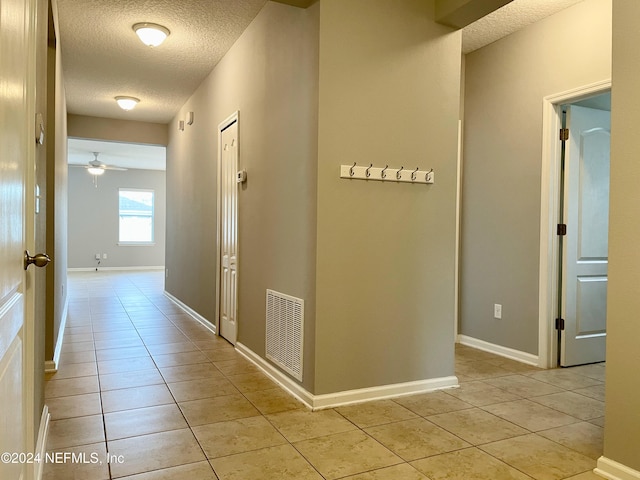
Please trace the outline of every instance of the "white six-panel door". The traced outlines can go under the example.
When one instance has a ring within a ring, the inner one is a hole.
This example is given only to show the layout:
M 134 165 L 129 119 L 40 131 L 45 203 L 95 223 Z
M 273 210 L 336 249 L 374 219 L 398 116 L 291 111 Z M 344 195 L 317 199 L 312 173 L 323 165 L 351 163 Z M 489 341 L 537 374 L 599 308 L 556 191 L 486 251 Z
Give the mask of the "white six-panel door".
M 570 132 L 565 157 L 565 222 L 568 230 L 563 240 L 563 316 L 566 328 L 561 332 L 561 366 L 567 366 L 605 361 L 608 247 L 609 178 L 610 148 L 610 112 L 572 105 L 567 112 L 567 126 Z
M 28 241 L 33 232 L 27 225 L 28 220 L 33 221 L 33 212 L 30 212 L 28 186 L 35 163 L 34 115 L 34 75 L 35 41 L 33 20 L 35 16 L 35 0 L 1 0 L 0 5 L 0 453 L 33 453 L 33 352 L 32 327 L 28 315 L 31 310 L 32 288 L 23 265 L 25 248 L 34 243 Z M 33 465 L 8 462 L 5 457 L 0 463 L 0 479 L 13 480 L 32 477 Z
M 220 135 L 220 247 L 221 251 L 220 266 L 220 335 L 235 345 L 237 337 L 237 267 L 238 233 L 237 221 L 238 215 L 237 185 L 236 177 L 238 166 L 238 120 L 235 116 L 230 122 L 222 125 Z

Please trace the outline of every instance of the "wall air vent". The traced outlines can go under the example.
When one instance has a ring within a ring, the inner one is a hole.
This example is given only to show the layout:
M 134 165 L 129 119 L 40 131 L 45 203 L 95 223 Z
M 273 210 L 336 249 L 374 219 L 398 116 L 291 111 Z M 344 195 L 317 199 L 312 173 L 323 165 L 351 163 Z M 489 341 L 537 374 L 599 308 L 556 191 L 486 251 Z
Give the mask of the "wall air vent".
M 287 295 L 271 290 L 267 290 L 266 297 L 266 357 L 295 378 L 302 382 L 303 364 L 303 342 L 304 320 L 304 300 Z

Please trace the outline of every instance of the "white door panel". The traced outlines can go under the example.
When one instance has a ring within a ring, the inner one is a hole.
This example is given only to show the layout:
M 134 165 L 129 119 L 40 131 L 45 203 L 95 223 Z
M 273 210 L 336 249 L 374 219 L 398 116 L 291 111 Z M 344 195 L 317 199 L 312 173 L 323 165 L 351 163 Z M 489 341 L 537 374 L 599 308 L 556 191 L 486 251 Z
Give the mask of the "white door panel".
M 27 226 L 34 218 L 33 206 L 27 197 L 31 192 L 27 174 L 35 169 L 35 144 L 33 125 L 35 102 L 33 97 L 34 87 L 35 32 L 32 21 L 35 5 L 34 0 L 1 0 L 0 5 L 0 453 L 7 452 L 25 453 L 33 451 L 33 385 L 34 377 L 32 361 L 33 350 L 32 321 L 28 312 L 32 312 L 32 286 L 23 267 L 23 256 L 26 248 L 33 245 L 33 229 Z M 0 478 L 4 480 L 31 479 L 33 466 L 0 462 Z
M 220 204 L 221 217 L 220 222 L 221 265 L 220 280 L 220 334 L 234 345 L 237 338 L 237 233 L 237 188 L 236 175 L 238 168 L 238 124 L 237 120 L 222 130 L 220 136 Z
M 563 241 L 563 316 L 566 328 L 561 333 L 561 365 L 566 366 L 605 361 L 607 271 L 608 259 L 609 168 L 610 144 L 610 112 L 571 105 L 567 112 L 567 126 L 570 131 L 565 158 L 565 222 L 567 226 L 567 233 Z

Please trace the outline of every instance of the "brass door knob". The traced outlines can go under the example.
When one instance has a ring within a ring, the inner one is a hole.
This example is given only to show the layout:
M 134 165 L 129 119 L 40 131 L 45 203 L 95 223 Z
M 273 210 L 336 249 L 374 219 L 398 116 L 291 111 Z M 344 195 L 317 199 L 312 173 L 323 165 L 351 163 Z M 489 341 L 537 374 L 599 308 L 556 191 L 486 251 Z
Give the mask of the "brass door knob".
M 25 250 L 24 261 L 24 269 L 27 270 L 28 266 L 32 264 L 38 267 L 44 267 L 51 262 L 50 257 L 46 254 L 41 253 L 31 256 L 28 251 Z

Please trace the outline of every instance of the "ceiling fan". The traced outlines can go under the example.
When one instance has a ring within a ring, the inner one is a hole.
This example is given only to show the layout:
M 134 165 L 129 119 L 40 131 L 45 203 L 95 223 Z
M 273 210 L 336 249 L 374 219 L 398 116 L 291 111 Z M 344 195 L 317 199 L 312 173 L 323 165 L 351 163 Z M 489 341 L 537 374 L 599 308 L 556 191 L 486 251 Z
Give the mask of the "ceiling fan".
M 115 170 L 124 171 L 129 170 L 126 168 L 111 166 L 101 163 L 98 159 L 99 152 L 92 152 L 94 156 L 94 160 L 90 161 L 87 165 L 79 165 L 73 164 L 70 166 L 77 167 L 81 167 L 86 169 L 91 174 L 95 176 L 101 175 L 107 170 Z

